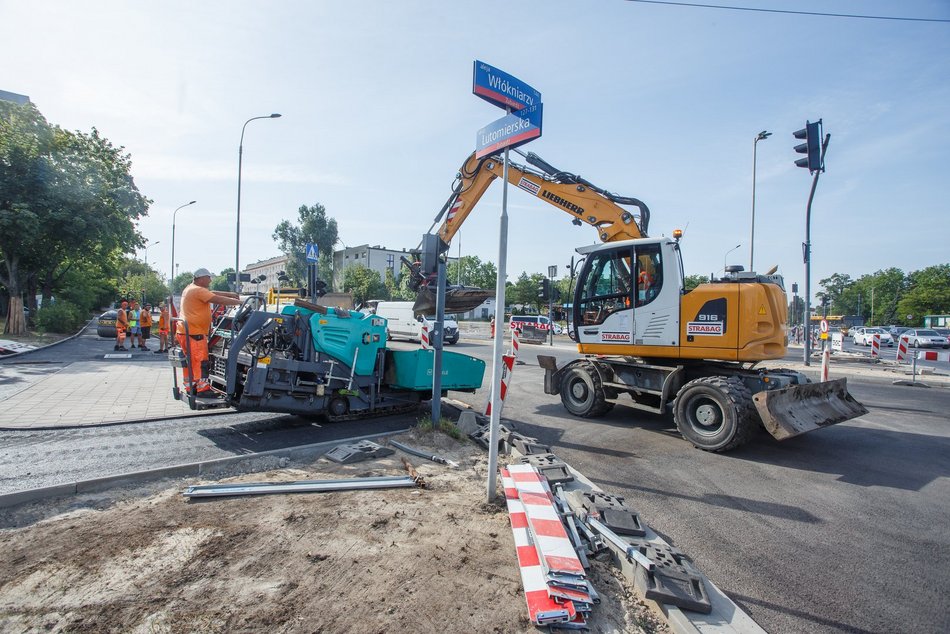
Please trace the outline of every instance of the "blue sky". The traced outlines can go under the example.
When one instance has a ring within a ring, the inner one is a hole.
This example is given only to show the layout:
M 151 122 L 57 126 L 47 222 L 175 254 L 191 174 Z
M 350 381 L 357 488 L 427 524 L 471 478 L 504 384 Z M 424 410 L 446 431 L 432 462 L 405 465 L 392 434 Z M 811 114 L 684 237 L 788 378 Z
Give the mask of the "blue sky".
M 139 229 L 154 244 L 147 256 L 163 274 L 169 270 L 172 211 L 192 199 L 199 203 L 178 213 L 176 259 L 183 270 L 233 267 L 238 151 L 242 123 L 250 117 L 280 112 L 283 118 L 251 122 L 245 135 L 241 225 L 241 265 L 279 254 L 270 236 L 280 220 L 295 218 L 298 205 L 321 202 L 338 222 L 344 243 L 414 247 L 446 199 L 457 168 L 474 148 L 476 131 L 504 113 L 471 94 L 472 61 L 479 58 L 529 83 L 544 96 L 544 135 L 524 148 L 615 193 L 639 198 L 651 207 L 653 236 L 683 228 L 686 273 L 718 273 L 729 250 L 728 262 L 749 266 L 753 138 L 762 129 L 774 134 L 757 145 L 755 269 L 778 265 L 787 282 L 804 282 L 801 252 L 810 176 L 795 165 L 793 131 L 820 117 L 832 139 L 812 210 L 813 284 L 835 272 L 856 276 L 893 266 L 909 271 L 950 261 L 950 24 L 846 19 L 655 5 L 632 2 L 365 2 L 31 2 L 0 0 L 0 89 L 28 95 L 52 123 L 86 132 L 93 126 L 132 154 L 136 184 L 154 203 Z M 565 265 L 576 247 L 597 240 L 591 227 L 573 227 L 568 216 L 514 188 L 510 190 L 509 276 Z M 737 6 L 950 19 L 947 0 L 910 0 L 900 3 L 872 0 L 736 1 Z M 461 231 L 461 252 L 496 261 L 502 186 L 496 182 Z

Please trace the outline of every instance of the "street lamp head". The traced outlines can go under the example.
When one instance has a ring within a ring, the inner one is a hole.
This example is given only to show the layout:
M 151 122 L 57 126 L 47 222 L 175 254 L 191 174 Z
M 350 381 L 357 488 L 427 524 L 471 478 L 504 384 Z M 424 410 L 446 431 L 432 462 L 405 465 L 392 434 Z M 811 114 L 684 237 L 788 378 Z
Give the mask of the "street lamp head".
M 188 205 L 191 205 L 196 203 L 197 201 L 195 200 L 193 200 L 186 204 Z
M 282 115 L 279 113 L 272 113 L 270 116 L 270 118 L 280 118 Z
M 756 140 L 763 140 L 767 138 L 773 134 L 764 130 L 759 133 L 758 134 Z

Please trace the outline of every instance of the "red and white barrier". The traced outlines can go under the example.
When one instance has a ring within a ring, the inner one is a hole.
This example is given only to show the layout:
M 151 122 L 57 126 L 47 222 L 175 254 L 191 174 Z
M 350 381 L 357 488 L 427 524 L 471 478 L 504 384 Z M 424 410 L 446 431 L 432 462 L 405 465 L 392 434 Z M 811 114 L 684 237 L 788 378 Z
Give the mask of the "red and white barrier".
M 916 358 L 919 360 L 936 361 L 950 362 L 950 351 L 946 352 L 928 351 L 921 350 L 917 352 Z
M 898 363 L 903 363 L 907 356 L 908 349 L 909 345 L 909 337 L 905 336 L 901 336 L 898 341 L 897 360 Z
M 880 334 L 873 334 L 871 342 L 871 358 L 875 359 L 880 357 Z
M 541 625 L 571 621 L 577 616 L 572 602 L 559 603 L 549 594 L 546 576 L 541 564 L 539 555 L 530 535 L 528 518 L 514 481 L 507 469 L 502 468 L 501 472 L 506 501 L 518 558 L 519 569 L 530 620 L 537 625 Z
M 503 409 L 504 400 L 506 396 L 508 385 L 512 375 L 515 357 L 511 355 L 503 355 L 502 373 L 500 391 L 500 405 Z M 485 413 L 486 417 L 491 415 L 491 409 L 493 398 L 493 392 L 490 392 L 488 403 L 486 407 Z
M 430 349 L 430 345 L 428 328 L 427 324 L 423 323 L 421 327 L 420 336 L 420 340 L 421 348 L 425 350 Z
M 512 327 L 511 344 L 511 355 L 515 358 L 519 357 L 520 343 L 520 328 L 516 327 Z

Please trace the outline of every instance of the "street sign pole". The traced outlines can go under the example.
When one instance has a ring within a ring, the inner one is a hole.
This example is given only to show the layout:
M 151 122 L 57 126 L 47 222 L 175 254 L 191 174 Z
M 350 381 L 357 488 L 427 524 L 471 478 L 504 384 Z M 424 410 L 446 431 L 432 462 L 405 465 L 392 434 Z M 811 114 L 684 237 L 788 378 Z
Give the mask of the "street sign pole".
M 509 151 L 506 147 L 504 153 L 502 206 L 499 227 L 499 249 L 497 271 L 495 306 L 495 337 L 493 343 L 491 390 L 491 403 L 487 497 L 489 503 L 496 498 L 496 476 L 498 457 L 498 446 L 501 405 L 500 391 L 499 387 L 503 369 L 503 337 L 505 329 L 505 294 L 508 228 L 507 198 L 508 186 Z
M 505 294 L 507 255 L 508 227 L 507 199 L 508 195 L 509 150 L 541 136 L 542 108 L 540 92 L 516 78 L 477 59 L 474 64 L 473 81 L 473 94 L 505 110 L 506 116 L 479 130 L 476 134 L 476 157 L 480 158 L 504 149 L 502 206 L 499 224 L 499 252 L 498 256 L 495 304 L 495 329 L 493 345 L 490 401 L 491 409 L 489 432 L 489 457 L 487 487 L 487 501 L 492 502 L 496 496 L 496 475 L 498 463 L 498 446 L 501 406 L 500 385 L 503 372 L 503 338 L 505 330 Z

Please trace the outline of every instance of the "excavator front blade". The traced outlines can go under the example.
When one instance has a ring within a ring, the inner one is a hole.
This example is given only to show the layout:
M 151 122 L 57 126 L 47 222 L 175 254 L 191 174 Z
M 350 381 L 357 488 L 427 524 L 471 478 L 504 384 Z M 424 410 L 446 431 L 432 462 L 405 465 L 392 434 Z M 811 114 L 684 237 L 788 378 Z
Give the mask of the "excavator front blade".
M 820 428 L 836 424 L 867 414 L 868 410 L 847 391 L 846 378 L 830 381 L 797 385 L 775 390 L 759 392 L 752 397 L 766 430 L 778 440 L 782 440 Z
M 460 286 L 453 286 L 446 289 L 445 307 L 443 311 L 447 314 L 463 313 L 474 309 L 480 305 L 487 299 L 494 297 L 496 291 Z M 435 290 L 428 288 L 419 289 L 413 308 L 415 315 L 434 315 L 436 311 L 436 299 Z

